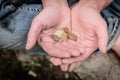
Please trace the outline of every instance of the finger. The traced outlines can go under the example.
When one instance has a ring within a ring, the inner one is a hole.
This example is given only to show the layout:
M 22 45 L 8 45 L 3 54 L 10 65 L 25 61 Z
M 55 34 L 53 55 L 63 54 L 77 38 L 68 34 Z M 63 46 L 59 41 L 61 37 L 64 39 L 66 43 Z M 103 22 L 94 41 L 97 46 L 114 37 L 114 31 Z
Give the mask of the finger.
M 65 72 L 66 71 L 68 70 L 69 64 L 63 64 L 61 65 L 60 66 L 61 70 Z
M 79 62 L 77 63 L 75 68 L 77 69 L 82 63 L 83 62 Z
M 86 52 L 82 55 L 81 55 L 78 57 L 71 58 L 65 59 L 62 60 L 62 63 L 67 64 L 71 64 L 71 63 L 84 61 L 86 59 L 93 53 L 93 50 L 88 48 L 87 50 L 86 48 Z
M 62 63 L 66 64 L 70 64 L 78 61 L 80 57 L 81 56 L 77 57 L 65 59 L 62 60 Z
M 70 57 L 70 53 L 68 51 L 62 50 L 62 49 L 58 47 L 53 44 L 49 43 L 45 43 L 43 48 L 47 53 L 48 51 L 48 54 L 54 57 L 62 58 L 66 58 Z
M 108 39 L 107 26 L 105 22 L 102 26 L 100 24 L 100 26 L 96 28 L 96 32 L 98 37 L 98 43 L 99 49 L 102 53 L 106 53 L 107 43 L 108 43 Z
M 52 57 L 51 59 L 50 57 L 50 60 L 53 64 L 55 66 L 61 65 L 62 63 L 61 59 L 59 58 Z
M 42 25 L 38 24 L 36 20 L 34 20 L 31 25 L 31 27 L 29 31 L 27 40 L 26 49 L 28 50 L 32 48 L 35 44 L 37 40 L 37 38 L 42 28 Z
M 40 43 L 39 43 L 42 47 L 44 50 L 45 51 L 50 55 L 54 57 L 63 58 L 67 58 L 71 56 L 67 48 L 63 46 L 59 43 L 54 43 L 53 40 L 52 41 L 50 37 L 44 37 L 42 42 Z M 50 41 L 51 41 L 51 42 L 50 43 Z
M 78 56 L 83 54 L 84 52 L 85 54 L 85 46 L 81 43 L 81 39 L 80 41 L 78 37 L 78 40 L 76 41 L 69 40 L 69 43 L 80 52 L 76 55 Z M 74 50 L 75 50 L 75 49 L 74 48 Z M 74 55 L 74 54 L 73 53 L 73 55 Z M 76 57 L 76 56 L 75 55 L 75 57 Z
M 41 45 L 46 52 L 48 52 L 49 55 L 60 58 L 67 58 L 71 56 L 71 54 L 70 53 L 72 52 L 69 50 L 73 48 L 66 47 L 70 45 L 67 44 L 67 46 L 63 44 L 65 42 L 60 43 L 62 42 L 56 42 L 53 40 L 52 39 L 50 36 L 45 36 L 47 37 L 43 37 L 41 42 L 41 40 L 38 40 L 40 45 Z
M 92 57 L 96 57 L 97 54 L 96 53 L 92 53 L 91 56 Z
M 69 68 L 69 70 L 70 72 L 74 70 L 76 67 L 77 63 L 72 63 Z
M 67 47 L 69 52 L 70 52 L 71 56 L 75 56 L 75 57 L 80 55 L 80 52 L 77 45 L 75 44 L 77 43 L 74 44 L 69 41 L 67 42 L 63 42 L 63 44 L 62 42 L 63 46 Z
M 44 45 L 44 43 L 48 43 L 55 44 L 56 42 L 52 39 L 50 35 L 43 35 L 43 34 L 38 38 L 38 42 L 40 45 Z

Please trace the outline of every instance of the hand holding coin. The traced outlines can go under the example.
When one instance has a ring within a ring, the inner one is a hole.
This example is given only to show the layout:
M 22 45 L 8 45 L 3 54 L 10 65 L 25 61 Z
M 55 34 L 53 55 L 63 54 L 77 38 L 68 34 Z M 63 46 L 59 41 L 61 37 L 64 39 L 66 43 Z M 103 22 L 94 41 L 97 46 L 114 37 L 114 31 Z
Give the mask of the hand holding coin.
M 68 28 L 62 28 L 64 29 L 59 29 L 56 31 L 55 32 L 52 36 L 51 34 L 51 38 L 55 41 L 58 42 L 60 40 L 64 41 L 68 41 L 69 39 L 72 40 L 77 41 L 77 36 L 70 32 Z

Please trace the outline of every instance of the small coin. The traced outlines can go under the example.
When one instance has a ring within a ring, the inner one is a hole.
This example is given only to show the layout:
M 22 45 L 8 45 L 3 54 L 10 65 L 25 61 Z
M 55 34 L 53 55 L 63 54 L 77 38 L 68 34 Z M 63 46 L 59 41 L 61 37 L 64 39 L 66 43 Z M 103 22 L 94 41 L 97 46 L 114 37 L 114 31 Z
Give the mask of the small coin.
M 55 31 L 54 35 L 59 36 L 57 37 L 61 38 L 63 33 L 64 33 L 66 32 L 62 29 L 59 29 Z
M 68 36 L 68 38 L 72 40 L 77 41 L 77 36 L 72 33 L 69 33 Z
M 68 39 L 69 39 L 67 34 L 65 33 L 63 33 L 61 37 L 61 40 L 64 41 L 68 41 Z
M 68 28 L 66 27 L 62 29 L 67 33 L 70 33 Z
M 74 34 L 69 32 L 69 29 L 66 27 L 62 29 L 58 29 L 51 37 L 54 41 L 58 42 L 60 40 L 64 41 L 68 41 L 68 39 L 72 40 L 77 41 L 77 36 Z
M 51 35 L 51 38 L 55 41 L 57 42 L 61 39 L 59 37 L 55 35 Z

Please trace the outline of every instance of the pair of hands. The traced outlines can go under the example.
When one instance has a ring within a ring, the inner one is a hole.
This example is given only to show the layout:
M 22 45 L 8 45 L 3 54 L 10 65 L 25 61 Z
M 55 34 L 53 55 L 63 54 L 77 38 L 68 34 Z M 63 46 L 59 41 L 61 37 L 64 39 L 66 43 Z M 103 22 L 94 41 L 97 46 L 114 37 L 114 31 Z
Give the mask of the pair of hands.
M 68 5 L 63 6 L 55 5 L 44 7 L 44 8 L 34 19 L 31 26 L 30 30 L 28 34 L 28 39 L 26 47 L 26 49 L 30 49 L 35 45 L 36 41 L 37 41 L 42 48 L 51 56 L 52 56 L 50 60 L 53 64 L 57 66 L 60 65 L 61 69 L 64 71 L 71 71 L 78 67 L 82 62 L 86 59 L 98 48 L 103 53 L 105 53 L 108 39 L 107 30 L 107 25 L 106 23 L 101 16 L 99 11 L 92 7 L 83 5 L 78 2 L 70 8 L 69 7 Z M 73 33 L 78 37 L 77 41 L 67 40 L 69 41 L 63 42 L 55 42 L 55 41 L 51 39 L 51 35 L 58 29 L 62 29 L 63 28 L 66 27 Z

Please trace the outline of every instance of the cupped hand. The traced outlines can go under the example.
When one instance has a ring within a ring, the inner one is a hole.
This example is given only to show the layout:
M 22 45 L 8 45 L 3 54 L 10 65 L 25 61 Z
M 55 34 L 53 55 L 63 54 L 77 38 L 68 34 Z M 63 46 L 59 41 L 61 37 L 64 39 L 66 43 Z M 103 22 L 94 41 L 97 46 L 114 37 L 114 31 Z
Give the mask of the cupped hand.
M 61 59 L 59 58 L 51 58 L 51 62 L 56 65 L 59 65 L 58 63 L 60 62 L 64 63 L 60 65 L 62 67 L 60 68 L 64 71 L 68 71 L 67 70 L 71 71 L 78 67 L 81 63 L 85 60 L 93 53 L 94 53 L 95 50 L 98 49 L 103 53 L 107 52 L 106 51 L 106 48 L 108 40 L 107 29 L 107 25 L 103 18 L 101 17 L 100 12 L 95 9 L 95 8 L 87 6 L 82 5 L 78 3 L 79 4 L 74 5 L 71 9 L 71 13 L 72 19 L 71 17 L 72 25 L 72 30 L 71 28 L 73 34 L 77 35 L 78 39 L 76 42 L 71 41 L 72 44 L 76 44 L 77 43 L 79 47 L 80 52 L 81 54 L 79 56 L 75 57 Z M 55 60 L 56 62 L 52 61 Z
M 50 5 L 51 6 L 46 6 L 34 19 L 31 26 L 30 30 L 28 34 L 28 39 L 26 47 L 26 49 L 30 50 L 28 49 L 31 49 L 35 44 L 37 40 L 39 44 L 50 56 L 52 56 L 62 58 L 70 57 L 72 54 L 73 53 L 76 53 L 72 55 L 74 56 L 75 54 L 78 55 L 79 55 L 79 52 L 77 48 L 73 45 L 68 42 L 56 42 L 53 40 L 52 40 L 51 36 L 56 30 L 61 29 L 65 27 L 66 27 L 70 30 L 71 30 L 70 25 L 70 7 L 69 9 L 68 5 L 61 6 L 59 5 L 52 6 Z

